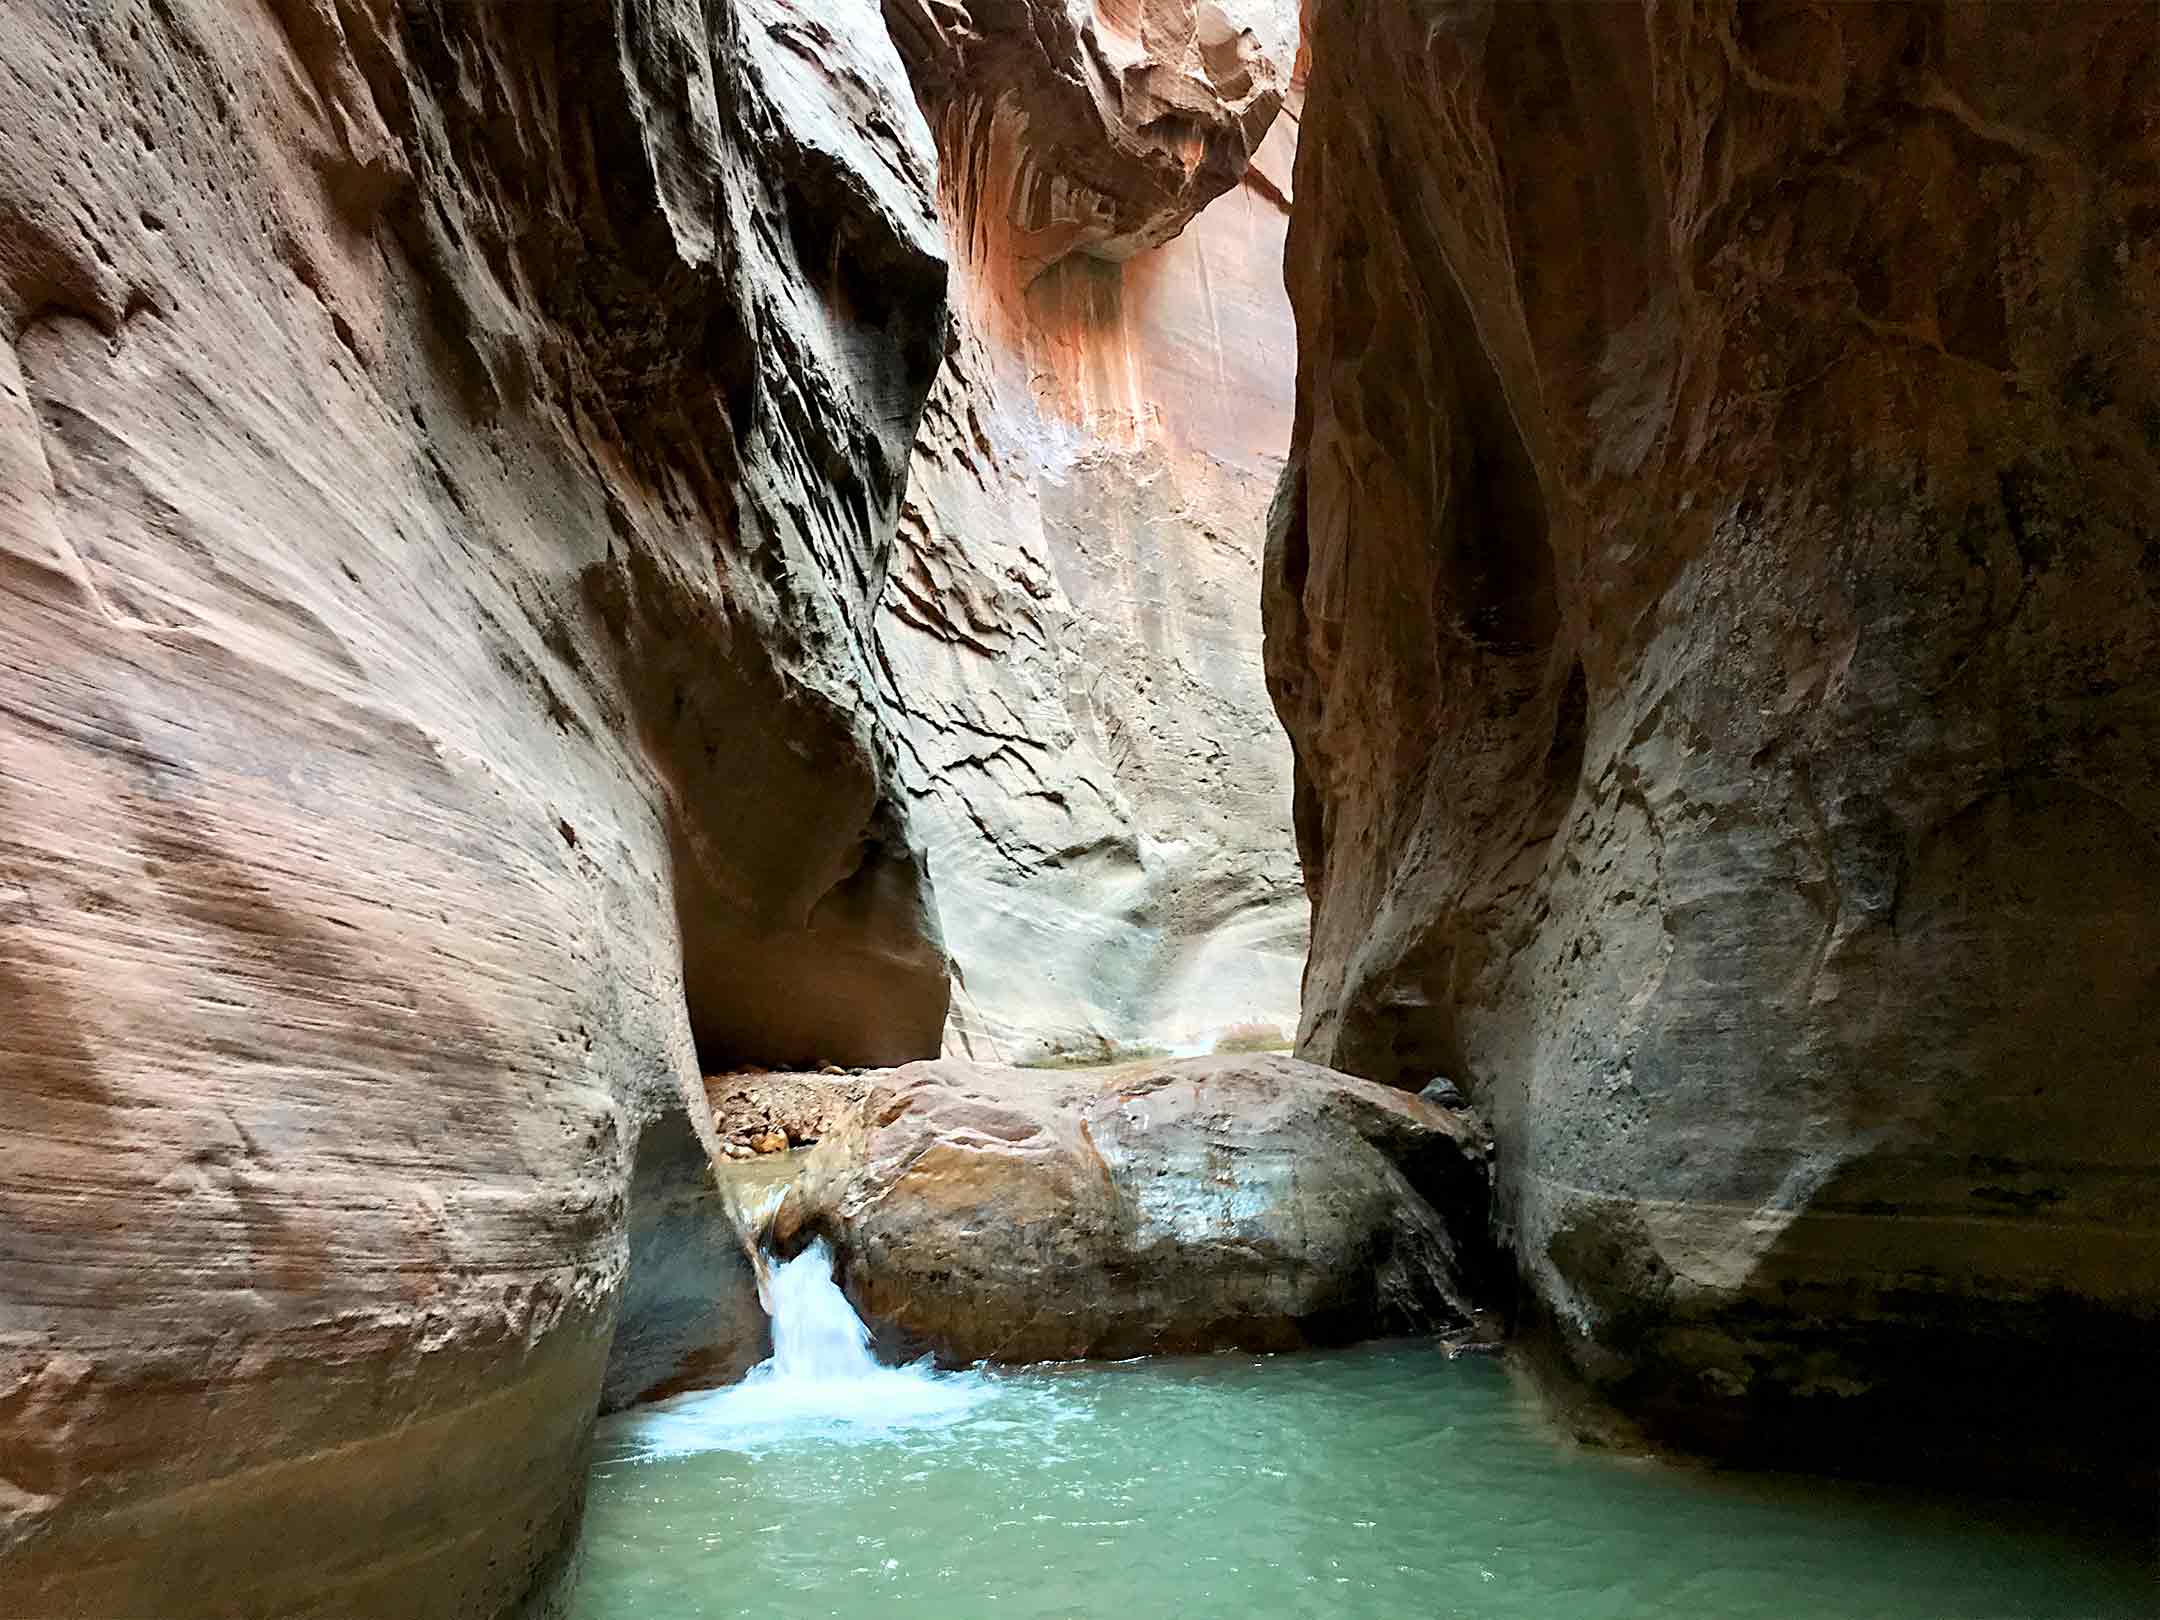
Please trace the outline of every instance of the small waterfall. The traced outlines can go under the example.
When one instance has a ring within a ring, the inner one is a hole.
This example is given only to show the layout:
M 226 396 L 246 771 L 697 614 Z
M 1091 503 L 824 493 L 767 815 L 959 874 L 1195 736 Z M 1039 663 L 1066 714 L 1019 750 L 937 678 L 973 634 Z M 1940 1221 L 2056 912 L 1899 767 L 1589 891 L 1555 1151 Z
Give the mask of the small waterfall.
M 869 1352 L 870 1333 L 835 1281 L 831 1250 L 819 1239 L 790 1261 L 774 1261 L 762 1255 L 760 1296 L 771 1313 L 774 1353 L 735 1386 L 685 1395 L 624 1414 L 610 1425 L 617 1461 L 631 1461 L 717 1450 L 761 1452 L 803 1442 L 871 1438 L 899 1429 L 947 1426 L 966 1414 L 991 1392 L 981 1372 L 939 1374 L 927 1359 L 901 1368 L 882 1365 Z
M 841 1382 L 873 1377 L 880 1369 L 868 1350 L 870 1331 L 854 1311 L 834 1279 L 831 1252 L 823 1239 L 818 1239 L 793 1259 L 768 1266 L 768 1291 L 775 1354 L 757 1370 L 770 1369 L 770 1382 Z

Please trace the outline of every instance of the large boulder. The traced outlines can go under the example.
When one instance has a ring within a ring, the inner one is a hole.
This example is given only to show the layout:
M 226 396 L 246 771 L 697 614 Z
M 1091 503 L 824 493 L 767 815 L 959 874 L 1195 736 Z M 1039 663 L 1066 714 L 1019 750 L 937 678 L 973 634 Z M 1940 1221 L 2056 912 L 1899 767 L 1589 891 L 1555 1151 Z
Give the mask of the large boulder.
M 1409 1086 L 1446 1073 L 1491 1117 L 1498 1141 L 1497 1211 L 1533 1308 L 1565 1362 L 1671 1437 L 1765 1459 L 2015 1480 L 2072 1469 L 2149 1471 L 2159 1425 L 2150 1366 L 2160 1307 L 2160 281 L 2160 63 L 2150 6 L 1381 4 L 1319 0 L 1287 266 L 1301 344 L 1296 441 L 1267 572 L 1269 677 L 1299 757 L 1299 841 L 1316 909 L 1300 1053 Z
M 1041 1361 L 1245 1347 L 1278 1350 L 1391 1333 L 1470 1329 L 1478 1320 L 1488 1143 L 1472 1116 L 1281 1056 L 1204 1058 L 1102 1071 L 1009 1070 L 950 1060 L 911 1064 L 883 1075 L 856 1119 L 821 1143 L 779 1207 L 773 1230 L 783 1248 L 822 1234 L 835 1244 L 848 1290 L 866 1319 L 900 1348 L 932 1350 L 947 1361 Z
M 704 1070 L 752 1060 L 890 1062 L 936 1051 L 948 993 L 923 872 L 897 791 L 867 643 L 919 410 L 945 341 L 933 146 L 872 0 L 582 0 L 528 6 L 370 0 L 19 0 L 0 26 L 0 1059 L 0 1613 L 486 1616 L 549 1600 L 567 1566 L 610 1339 L 626 1299 L 624 1390 L 729 1337 L 691 1308 L 733 1283 L 732 1261 L 672 1175 L 703 1176 Z M 670 1135 L 631 1170 L 642 1125 L 672 1117 Z M 644 1252 L 664 1257 L 653 1287 L 622 1289 Z

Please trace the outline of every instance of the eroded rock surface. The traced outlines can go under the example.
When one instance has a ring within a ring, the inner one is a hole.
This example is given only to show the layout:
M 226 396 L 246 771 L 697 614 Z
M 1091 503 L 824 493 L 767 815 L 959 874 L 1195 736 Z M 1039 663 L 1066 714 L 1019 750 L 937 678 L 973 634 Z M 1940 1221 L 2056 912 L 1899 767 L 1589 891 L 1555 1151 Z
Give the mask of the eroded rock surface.
M 1233 1024 L 1294 1027 L 1305 921 L 1289 822 L 1289 755 L 1260 678 L 1258 572 L 1263 516 L 1288 442 L 1294 336 L 1279 271 L 1295 121 L 1284 113 L 1296 20 L 1280 3 L 1067 6 L 1059 0 L 922 8 L 897 0 L 888 8 L 940 148 L 940 210 L 952 249 L 957 332 L 924 420 L 878 636 L 894 702 L 906 715 L 901 772 L 935 871 L 941 922 L 958 970 L 950 1048 L 999 1061 L 1131 1045 L 1204 1047 Z
M 1281 0 L 886 0 L 885 13 L 946 158 L 942 177 L 958 223 L 999 248 L 995 269 L 1012 287 L 1024 287 L 1046 268 L 1076 253 L 1116 261 L 1167 242 L 1212 198 L 1240 182 L 1281 105 L 1297 43 L 1297 6 Z
M 906 1350 L 931 1349 L 948 1361 L 1040 1361 L 1244 1347 L 1282 1349 L 1394 1332 L 1462 1330 L 1476 1322 L 1488 1142 L 1472 1116 L 1280 1056 L 1210 1057 L 1071 1074 L 1004 1069 L 948 1059 L 885 1071 L 858 1116 L 821 1143 L 780 1206 L 774 1230 L 784 1246 L 816 1233 L 834 1241 L 849 1292 L 867 1321 Z
M 1299 754 L 1299 836 L 1316 914 L 1300 1052 L 1410 1087 L 1450 1075 L 1495 1121 L 1500 1228 L 1567 1360 L 1669 1435 L 1730 1450 L 1870 1470 L 2147 1472 L 2157 1433 L 2148 1363 L 2160 1306 L 2160 536 L 2160 241 L 2160 63 L 2150 7 L 1378 5 L 1323 0 L 1308 11 L 1309 85 L 1288 266 L 1301 343 L 1296 447 L 1268 568 L 1269 678 Z
M 932 145 L 874 6 L 768 1 L 519 5 L 57 1 L 10 5 L 0 43 L 0 311 L 0 1096 L 0 1610 L 8 1613 L 492 1615 L 547 1596 L 561 1568 L 626 1260 L 626 1196 L 640 1123 L 667 1114 L 708 1137 L 698 1061 L 887 1062 L 936 1051 L 947 1003 L 944 963 L 875 698 L 870 630 L 919 409 L 945 341 Z

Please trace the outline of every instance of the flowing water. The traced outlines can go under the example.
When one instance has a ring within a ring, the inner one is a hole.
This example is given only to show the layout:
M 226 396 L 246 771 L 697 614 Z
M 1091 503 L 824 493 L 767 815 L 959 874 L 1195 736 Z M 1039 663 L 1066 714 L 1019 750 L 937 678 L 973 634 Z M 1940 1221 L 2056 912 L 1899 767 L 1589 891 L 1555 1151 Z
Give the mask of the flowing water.
M 901 1368 L 880 1366 L 869 1353 L 868 1331 L 833 1280 L 830 1253 L 819 1241 L 793 1260 L 771 1266 L 769 1288 L 775 1354 L 733 1387 L 681 1397 L 638 1410 L 603 1426 L 600 1454 L 639 1463 L 733 1453 L 745 1456 L 783 1454 L 807 1442 L 851 1447 L 925 1428 L 942 1428 L 960 1419 L 990 1394 L 991 1385 L 981 1373 L 937 1375 L 927 1365 Z
M 1909 1620 L 2151 1617 L 2160 1603 L 2146 1551 L 2023 1508 L 1960 1505 L 1822 1483 L 1715 1474 L 1570 1450 L 1550 1437 L 1500 1364 L 1404 1343 L 1329 1355 L 1201 1358 L 959 1376 L 876 1365 L 819 1249 L 773 1270 L 776 1355 L 739 1387 L 679 1398 L 602 1425 L 576 1620 L 754 1617 L 758 1620 L 1414 1620 L 1628 1620 L 1649 1616 L 1734 1620 Z

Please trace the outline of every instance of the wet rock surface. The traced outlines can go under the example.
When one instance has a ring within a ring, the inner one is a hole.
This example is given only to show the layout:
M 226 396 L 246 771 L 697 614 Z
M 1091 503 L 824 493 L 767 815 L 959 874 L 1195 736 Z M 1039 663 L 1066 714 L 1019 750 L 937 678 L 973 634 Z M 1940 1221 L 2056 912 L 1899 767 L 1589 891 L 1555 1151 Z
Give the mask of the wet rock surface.
M 1316 911 L 1300 1053 L 1391 1083 L 1453 1077 L 1495 1125 L 1498 1226 L 1561 1361 L 1672 1438 L 1762 1460 L 2021 1483 L 2074 1473 L 2150 1479 L 2157 1422 L 2145 1362 L 2160 1313 L 2160 776 L 2160 541 L 2156 48 L 2149 8 L 1449 5 L 1391 9 L 1327 0 L 1307 10 L 1310 80 L 1287 265 L 1301 342 L 1296 441 L 1268 559 L 1269 680 L 1297 750 L 1299 844 Z
M 490 1615 L 548 1602 L 565 1565 L 612 1331 L 664 1328 L 670 1302 L 620 1295 L 645 1214 L 696 1197 L 683 1132 L 710 1145 L 699 1071 L 740 1060 L 889 1062 L 937 1050 L 946 972 L 875 692 L 869 635 L 918 412 L 945 340 L 932 144 L 874 6 L 781 4 L 178 4 L 11 4 L 0 32 L 0 794 L 0 1092 L 0 1612 L 24 1615 Z M 630 1184 L 641 1126 L 672 1117 L 670 1151 Z
M 773 1232 L 784 1249 L 820 1234 L 834 1242 L 851 1298 L 895 1350 L 932 1350 L 948 1362 L 1061 1360 L 1226 1348 L 1285 1349 L 1379 1334 L 1474 1329 L 1482 1270 L 1488 1142 L 1473 1116 L 1280 1056 L 1238 1056 L 1137 1064 L 1101 1072 L 1018 1071 L 943 1059 L 881 1072 L 864 1107 L 816 1148 L 778 1209 Z

